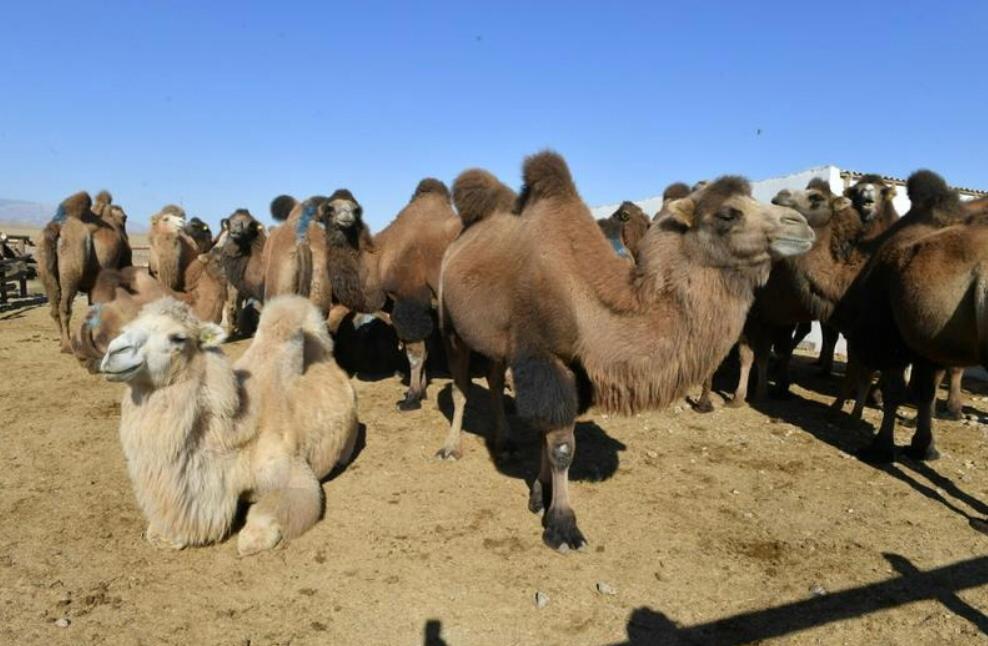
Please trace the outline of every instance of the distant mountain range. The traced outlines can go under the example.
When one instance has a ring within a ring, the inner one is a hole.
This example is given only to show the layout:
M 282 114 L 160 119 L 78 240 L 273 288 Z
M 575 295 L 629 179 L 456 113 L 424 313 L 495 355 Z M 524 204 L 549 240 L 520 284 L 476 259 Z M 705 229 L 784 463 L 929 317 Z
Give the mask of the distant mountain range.
M 43 228 L 55 213 L 57 206 L 21 200 L 8 199 L 0 198 L 0 226 L 27 228 Z

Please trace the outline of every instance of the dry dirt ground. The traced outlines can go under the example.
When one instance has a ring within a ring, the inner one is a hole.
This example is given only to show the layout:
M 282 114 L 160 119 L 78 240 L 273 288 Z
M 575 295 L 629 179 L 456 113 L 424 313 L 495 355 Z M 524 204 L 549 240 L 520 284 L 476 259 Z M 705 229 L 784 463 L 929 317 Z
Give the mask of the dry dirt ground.
M 834 383 L 816 378 L 806 359 L 797 366 L 796 398 L 755 409 L 721 409 L 703 417 L 685 406 L 624 419 L 590 414 L 579 425 L 571 496 L 590 545 L 584 552 L 560 555 L 542 545 L 540 521 L 526 510 L 527 482 L 536 471 L 535 440 L 522 429 L 523 449 L 516 461 L 497 465 L 486 450 L 487 406 L 482 396 L 470 406 L 464 459 L 453 464 L 432 458 L 444 435 L 449 404 L 448 380 L 436 379 L 423 410 L 399 415 L 393 406 L 404 390 L 394 378 L 356 382 L 367 442 L 353 464 L 326 484 L 326 518 L 305 535 L 272 553 L 238 559 L 233 542 L 178 552 L 158 552 L 142 540 L 143 521 L 132 496 L 117 438 L 119 386 L 103 382 L 60 353 L 45 306 L 37 305 L 0 313 L 0 643 L 249 644 L 739 644 L 967 644 L 985 641 L 988 627 L 988 536 L 971 529 L 968 517 L 988 517 L 988 463 L 983 426 L 939 421 L 938 438 L 944 458 L 928 466 L 904 461 L 882 470 L 850 457 L 866 441 L 869 426 L 832 426 L 824 413 Z M 988 404 L 967 392 L 970 413 Z M 226 346 L 232 356 L 244 351 L 245 341 Z M 537 591 L 549 597 L 543 609 L 533 603 Z M 614 595 L 597 592 L 598 581 L 612 587 Z M 903 445 L 912 431 L 902 427 L 897 439 Z M 878 411 L 867 410 L 866 421 L 875 423 Z

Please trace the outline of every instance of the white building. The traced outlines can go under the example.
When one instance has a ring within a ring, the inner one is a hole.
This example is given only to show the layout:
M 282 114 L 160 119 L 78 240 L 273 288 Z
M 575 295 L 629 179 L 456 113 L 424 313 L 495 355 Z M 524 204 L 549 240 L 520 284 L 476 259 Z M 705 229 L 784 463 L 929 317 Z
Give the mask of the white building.
M 768 202 L 782 189 L 804 189 L 811 179 L 818 178 L 826 180 L 835 194 L 842 194 L 846 188 L 856 183 L 863 173 L 850 170 L 844 170 L 832 165 L 827 165 L 812 168 L 791 174 L 752 182 L 753 196 L 758 200 Z M 902 215 L 909 211 L 910 204 L 905 187 L 906 179 L 883 176 L 884 181 L 896 185 L 896 195 L 893 202 L 898 213 Z M 658 196 L 634 201 L 650 217 L 658 212 L 662 205 L 662 196 Z M 963 201 L 988 196 L 988 191 L 956 187 Z M 594 218 L 608 218 L 620 204 L 610 204 L 591 208 Z M 819 325 L 815 323 L 812 331 L 806 340 L 817 348 L 821 345 L 821 334 Z M 836 351 L 842 354 L 847 350 L 842 337 Z

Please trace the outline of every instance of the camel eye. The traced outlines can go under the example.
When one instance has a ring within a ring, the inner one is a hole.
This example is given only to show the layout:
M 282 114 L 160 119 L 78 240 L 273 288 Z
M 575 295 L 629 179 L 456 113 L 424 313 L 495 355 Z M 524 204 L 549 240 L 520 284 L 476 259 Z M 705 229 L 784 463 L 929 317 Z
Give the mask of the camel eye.
M 732 207 L 728 207 L 717 212 L 716 217 L 720 220 L 726 222 L 731 222 L 740 218 L 742 214 L 740 210 Z
M 172 344 L 179 345 L 185 344 L 187 340 L 187 336 L 183 334 L 176 333 L 169 336 L 169 340 Z

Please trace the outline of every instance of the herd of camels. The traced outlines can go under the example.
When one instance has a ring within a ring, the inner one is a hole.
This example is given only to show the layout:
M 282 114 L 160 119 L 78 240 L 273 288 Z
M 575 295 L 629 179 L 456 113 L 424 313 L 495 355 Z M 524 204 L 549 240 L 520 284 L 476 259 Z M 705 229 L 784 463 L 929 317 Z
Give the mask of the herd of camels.
M 952 370 L 951 412 L 958 412 L 961 367 L 988 364 L 988 198 L 964 203 L 938 174 L 921 169 L 905 183 L 912 208 L 900 218 L 893 205 L 895 187 L 878 176 L 866 175 L 840 195 L 819 179 L 800 190 L 782 190 L 769 204 L 755 200 L 748 181 L 736 176 L 666 188 L 661 210 L 651 218 L 632 202 L 624 202 L 610 218 L 595 222 L 561 156 L 547 150 L 525 158 L 518 193 L 486 171 L 472 168 L 457 176 L 451 191 L 439 179 L 423 179 L 389 227 L 371 236 L 356 198 L 346 189 L 302 200 L 279 195 L 270 206 L 277 225 L 269 229 L 243 208 L 231 213 L 214 239 L 206 224 L 170 204 L 151 218 L 149 267 L 133 267 L 124 211 L 107 192 L 65 198 L 38 241 L 39 268 L 63 348 L 90 369 L 127 386 L 121 406 L 120 436 L 135 494 L 148 522 L 147 539 L 157 546 L 176 548 L 217 542 L 230 533 L 238 503 L 252 503 L 236 546 L 244 556 L 271 548 L 311 527 L 323 513 L 321 479 L 351 458 L 357 436 L 357 397 L 335 355 L 344 330 L 375 322 L 408 357 L 408 387 L 397 409 L 415 410 L 426 395 L 428 349 L 444 348 L 452 383 L 454 414 L 438 456 L 451 460 L 462 456 L 461 432 L 472 375 L 486 374 L 493 418 L 490 439 L 496 460 L 509 459 L 516 449 L 505 411 L 505 384 L 512 388 L 517 416 L 541 435 L 541 467 L 530 489 L 529 508 L 542 516 L 544 542 L 559 551 L 581 548 L 586 542 L 568 497 L 568 471 L 576 453 L 574 422 L 589 407 L 620 414 L 665 407 L 703 384 L 695 409 L 709 412 L 712 375 L 738 345 L 742 375 L 727 406 L 744 405 L 752 365 L 756 399 L 768 391 L 770 357 L 776 357 L 775 389 L 789 389 L 788 360 L 812 321 L 822 322 L 827 340 L 820 361 L 829 373 L 837 332 L 848 340 L 848 362 L 843 393 L 834 406 L 853 396 L 857 416 L 868 397 L 880 397 L 884 420 L 861 459 L 885 463 L 897 458 L 893 435 L 897 409 L 909 399 L 918 407 L 916 430 L 904 454 L 916 461 L 937 458 L 932 431 L 937 385 Z M 254 335 L 240 360 L 232 364 L 218 346 L 231 335 Z M 90 298 L 86 315 L 72 324 L 72 303 L 80 291 Z

